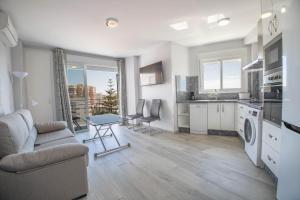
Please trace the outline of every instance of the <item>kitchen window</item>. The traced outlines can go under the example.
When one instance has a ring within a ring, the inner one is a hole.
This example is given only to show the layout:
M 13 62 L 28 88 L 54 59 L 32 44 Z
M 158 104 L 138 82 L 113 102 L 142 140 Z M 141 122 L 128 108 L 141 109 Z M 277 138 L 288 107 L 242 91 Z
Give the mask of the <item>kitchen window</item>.
M 204 62 L 202 64 L 201 70 L 202 78 L 202 82 L 201 87 L 202 91 L 209 91 L 213 90 L 226 91 L 239 91 L 242 87 L 242 80 L 241 71 L 242 59 L 238 58 L 239 59 L 230 59 L 216 60 Z

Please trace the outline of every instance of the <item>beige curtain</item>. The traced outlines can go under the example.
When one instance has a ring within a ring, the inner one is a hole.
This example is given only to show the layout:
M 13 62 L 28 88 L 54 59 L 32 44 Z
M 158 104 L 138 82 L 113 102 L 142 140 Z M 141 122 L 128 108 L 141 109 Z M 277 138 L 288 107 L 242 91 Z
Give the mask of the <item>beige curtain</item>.
M 72 115 L 71 110 L 70 101 L 67 84 L 66 71 L 66 55 L 64 50 L 59 48 L 58 48 L 54 50 L 54 70 L 55 84 L 56 106 L 56 111 L 57 119 L 66 121 L 68 123 L 68 127 L 74 134 L 74 129 L 72 121 Z

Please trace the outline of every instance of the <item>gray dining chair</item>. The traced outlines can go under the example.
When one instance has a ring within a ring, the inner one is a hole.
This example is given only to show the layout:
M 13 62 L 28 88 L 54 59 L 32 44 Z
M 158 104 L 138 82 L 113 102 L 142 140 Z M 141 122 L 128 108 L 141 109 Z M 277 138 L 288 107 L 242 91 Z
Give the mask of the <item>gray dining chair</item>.
M 143 112 L 145 101 L 144 99 L 138 99 L 136 107 L 136 113 L 132 115 L 127 115 L 126 118 L 127 121 L 132 121 L 132 124 L 134 124 L 130 127 L 127 128 L 131 129 L 131 127 L 134 131 L 134 129 L 137 125 L 137 121 L 136 123 L 133 123 L 134 120 L 137 120 L 143 117 Z
M 153 99 L 151 104 L 150 111 L 150 116 L 146 117 L 144 117 L 140 118 L 140 121 L 143 122 L 148 123 L 148 127 L 145 129 L 148 129 L 148 131 L 150 134 L 152 130 L 151 126 L 151 122 L 157 121 L 160 120 L 160 115 L 161 101 L 162 103 L 161 99 Z

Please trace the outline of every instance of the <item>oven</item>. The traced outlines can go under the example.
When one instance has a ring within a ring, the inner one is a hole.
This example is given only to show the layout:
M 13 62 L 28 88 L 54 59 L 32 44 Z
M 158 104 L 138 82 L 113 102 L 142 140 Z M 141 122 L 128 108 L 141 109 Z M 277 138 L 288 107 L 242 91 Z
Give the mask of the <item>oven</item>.
M 270 42 L 264 47 L 264 52 L 265 70 L 265 75 L 271 74 L 272 73 L 277 72 L 282 70 L 282 35 L 280 34 Z
M 273 85 L 269 84 L 270 85 L 265 85 L 264 90 L 264 111 L 263 116 L 264 120 L 265 120 L 272 123 L 272 124 L 277 126 L 279 127 L 281 126 L 282 116 L 282 85 L 280 84 Z

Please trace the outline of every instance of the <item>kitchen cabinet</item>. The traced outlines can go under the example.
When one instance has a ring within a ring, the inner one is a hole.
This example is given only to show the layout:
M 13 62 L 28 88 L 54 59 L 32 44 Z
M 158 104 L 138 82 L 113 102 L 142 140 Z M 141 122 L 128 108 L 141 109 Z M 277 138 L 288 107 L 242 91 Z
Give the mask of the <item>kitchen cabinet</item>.
M 272 5 L 272 1 L 262 1 L 262 13 L 272 12 L 272 16 L 262 19 L 263 31 L 263 44 L 264 46 L 277 36 L 282 32 L 282 20 L 284 13 L 281 12 L 281 8 L 286 5 L 284 5 L 285 0 L 279 0 L 274 2 L 274 5 Z
M 235 107 L 234 103 L 222 103 L 221 105 L 220 103 L 221 119 L 221 130 L 226 130 L 230 131 L 235 130 Z
M 209 103 L 208 106 L 208 129 L 219 130 L 220 130 L 221 121 L 220 108 L 220 103 Z
M 245 105 L 239 104 L 240 103 L 236 104 L 236 130 L 240 136 L 244 139 L 245 139 L 244 128 L 244 124 L 246 116 L 245 109 Z
M 217 130 L 234 131 L 235 129 L 235 104 L 233 103 L 209 103 L 208 106 L 208 129 Z
M 191 133 L 202 134 L 207 134 L 207 122 L 208 104 L 206 103 L 198 103 L 196 104 L 190 104 L 190 131 Z
M 263 161 L 273 173 L 277 176 L 278 176 L 279 167 L 280 153 L 281 133 L 281 128 L 280 128 L 269 123 L 265 121 L 263 121 L 263 125 L 262 146 L 262 157 L 261 157 Z

